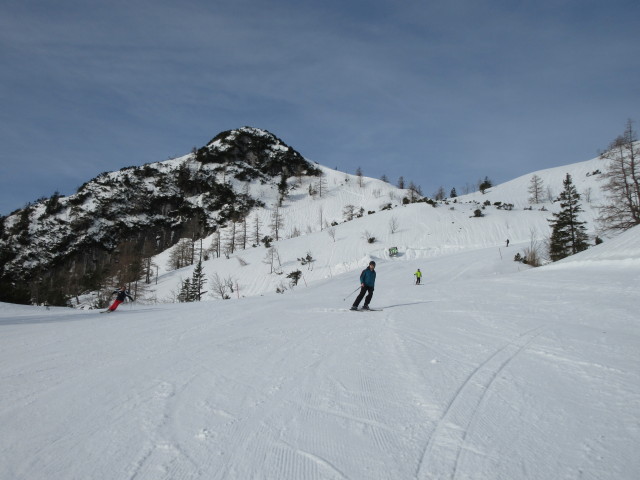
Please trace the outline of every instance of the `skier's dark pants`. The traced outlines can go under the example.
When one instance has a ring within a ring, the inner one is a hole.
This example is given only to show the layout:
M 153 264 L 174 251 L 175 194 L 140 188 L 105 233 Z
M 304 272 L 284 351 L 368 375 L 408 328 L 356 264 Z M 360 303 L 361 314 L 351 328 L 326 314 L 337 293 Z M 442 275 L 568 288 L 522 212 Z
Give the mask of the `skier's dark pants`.
M 374 287 L 367 286 L 363 286 L 353 305 L 353 306 L 358 307 L 363 297 L 368 293 L 367 297 L 365 299 L 364 306 L 368 306 L 371 300 L 374 291 Z

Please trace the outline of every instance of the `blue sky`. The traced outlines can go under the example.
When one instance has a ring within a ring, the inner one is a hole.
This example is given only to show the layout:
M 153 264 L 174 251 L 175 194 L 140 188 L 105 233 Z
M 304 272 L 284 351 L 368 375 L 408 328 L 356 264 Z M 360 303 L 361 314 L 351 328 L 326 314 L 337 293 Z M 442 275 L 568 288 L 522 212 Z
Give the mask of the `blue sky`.
M 628 118 L 640 121 L 640 1 L 560 0 L 551 1 L 483 0 L 258 1 L 144 0 L 2 0 L 0 10 L 0 215 L 58 191 L 66 195 L 100 172 L 167 159 L 204 145 L 219 132 L 247 125 L 269 130 L 311 160 L 353 174 L 358 166 L 367 177 L 386 174 L 393 183 L 401 176 L 420 185 L 425 195 L 433 194 L 439 186 L 460 191 L 488 175 L 496 184 L 536 170 L 591 159 L 621 133 Z

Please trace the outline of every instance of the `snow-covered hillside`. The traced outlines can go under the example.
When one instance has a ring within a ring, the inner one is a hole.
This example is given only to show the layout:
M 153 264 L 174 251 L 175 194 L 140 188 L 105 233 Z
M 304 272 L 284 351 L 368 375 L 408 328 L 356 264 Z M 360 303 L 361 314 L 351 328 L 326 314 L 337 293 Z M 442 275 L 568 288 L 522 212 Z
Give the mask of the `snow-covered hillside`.
M 603 183 L 599 178 L 599 173 L 603 173 L 606 169 L 607 162 L 599 157 L 590 160 L 559 167 L 551 168 L 531 173 L 488 189 L 485 193 L 475 192 L 460 198 L 482 202 L 489 200 L 492 204 L 497 201 L 513 204 L 516 209 L 524 209 L 529 207 L 538 208 L 549 205 L 561 192 L 563 188 L 563 182 L 567 173 L 571 175 L 573 184 L 581 197 L 581 203 L 585 211 L 583 220 L 591 223 L 597 215 L 597 206 L 606 201 L 601 188 Z M 531 180 L 534 175 L 540 179 L 542 188 L 542 197 L 543 203 L 536 205 L 530 204 L 530 195 Z
M 248 127 L 220 133 L 205 146 L 179 158 L 103 173 L 81 186 L 75 194 L 65 197 L 56 194 L 29 204 L 6 217 L 0 217 L 0 300 L 22 303 L 65 305 L 70 298 L 110 281 L 113 276 L 126 277 L 126 282 L 135 281 L 137 273 L 131 274 L 131 269 L 138 269 L 141 261 L 173 245 L 180 237 L 199 238 L 232 221 L 237 222 L 246 217 L 253 208 L 263 205 L 259 197 L 263 189 L 275 188 L 283 193 L 291 186 L 290 178 L 314 178 L 321 172 L 297 152 L 267 131 Z
M 203 263 L 208 278 L 215 274 L 224 279 L 231 279 L 238 289 L 232 294 L 235 298 L 270 293 L 290 286 L 286 275 L 298 269 L 303 273 L 302 284 L 310 284 L 344 272 L 358 270 L 371 259 L 382 259 L 397 262 L 415 259 L 433 259 L 450 253 L 494 247 L 496 255 L 511 257 L 535 241 L 542 246 L 550 233 L 549 220 L 559 207 L 553 201 L 561 191 L 564 178 L 568 172 L 583 198 L 581 202 L 584 212 L 581 218 L 587 222 L 588 231 L 595 236 L 597 206 L 603 202 L 600 182 L 594 172 L 604 169 L 604 161 L 597 159 L 533 173 L 487 190 L 484 195 L 479 192 L 437 203 L 435 207 L 428 203 L 403 204 L 403 200 L 409 193 L 382 181 L 364 177 L 362 182 L 355 176 L 318 166 L 324 174 L 327 188 L 321 197 L 308 195 L 308 188 L 317 182 L 316 178 L 305 178 L 282 205 L 285 238 L 298 229 L 300 236 L 274 242 L 280 258 L 279 274 L 270 274 L 271 268 L 265 261 L 267 250 L 263 245 L 234 252 L 229 258 L 213 258 Z M 154 280 L 140 302 L 169 302 L 175 300 L 182 281 L 193 274 L 193 265 L 173 272 L 167 268 L 170 254 L 170 249 L 154 259 L 159 276 L 157 286 Z M 277 202 L 277 190 L 273 187 L 258 187 L 253 194 L 264 201 L 266 208 L 254 209 L 262 227 L 262 235 L 268 234 L 273 205 Z M 535 174 L 541 179 L 545 195 L 541 203 L 533 205 L 529 202 L 530 179 Z M 351 204 L 364 215 L 351 221 L 344 220 L 344 207 Z M 308 252 L 315 260 L 310 267 L 299 262 Z M 391 258 L 388 250 L 397 246 L 400 255 Z M 335 237 L 330 236 L 327 226 L 335 222 Z M 202 242 L 205 249 L 214 239 L 212 235 Z M 374 243 L 367 243 L 365 233 L 376 238 Z M 483 217 L 473 216 L 476 209 L 482 209 Z M 497 248 L 505 247 L 507 238 L 510 242 L 509 250 Z
M 320 234 L 334 258 L 306 273 L 313 281 L 284 295 L 272 293 L 237 300 L 157 305 L 126 304 L 113 314 L 67 309 L 0 305 L 0 478 L 7 479 L 344 479 L 521 479 L 580 478 L 598 480 L 632 480 L 640 477 L 640 461 L 634 452 L 640 441 L 640 336 L 637 309 L 640 298 L 640 229 L 635 228 L 610 241 L 552 265 L 524 271 L 511 258 L 517 247 L 502 245 L 506 231 L 516 240 L 527 241 L 528 231 L 513 212 L 489 210 L 486 217 L 463 223 L 463 211 L 413 205 L 373 216 L 383 237 L 389 214 L 400 216 L 400 230 L 392 237 L 405 255 L 387 259 L 383 245 L 342 247 L 365 226 L 367 217 L 342 225 L 334 243 L 326 234 Z M 378 259 L 376 290 L 372 304 L 382 312 L 348 312 L 359 269 L 370 256 Z M 289 240 L 296 255 L 311 247 L 320 258 L 322 251 L 310 236 Z M 418 267 L 426 273 L 421 286 L 414 285 L 412 275 Z M 420 238 L 410 232 L 424 218 L 429 219 Z M 355 257 L 342 274 L 335 270 L 348 255 Z M 316 272 L 333 266 L 331 278 Z M 466 225 L 456 236 L 456 223 Z M 444 247 L 436 241 L 450 239 Z
M 209 285 L 204 300 L 213 300 L 211 279 L 214 275 L 233 286 L 231 297 L 239 298 L 289 289 L 288 275 L 300 270 L 303 286 L 360 268 L 367 258 L 390 259 L 389 248 L 398 248 L 399 255 L 393 261 L 435 257 L 463 250 L 501 246 L 509 239 L 513 247 L 522 248 L 534 242 L 541 244 L 549 235 L 549 219 L 558 208 L 554 201 L 568 172 L 583 197 L 584 218 L 592 235 L 595 229 L 596 206 L 603 201 L 597 172 L 604 169 L 604 161 L 599 159 L 534 173 L 540 178 L 542 192 L 539 204 L 530 204 L 528 191 L 533 173 L 487 190 L 442 202 L 432 202 L 380 180 L 335 171 L 309 161 L 269 132 L 249 127 L 221 133 L 203 147 L 176 159 L 105 173 L 86 183 L 73 196 L 44 199 L 0 220 L 0 298 L 13 302 L 63 305 L 69 302 L 82 309 L 102 306 L 104 294 L 116 281 L 134 284 L 142 268 L 145 280 L 134 285 L 138 302 L 148 304 L 175 302 L 183 281 L 193 276 L 194 264 L 173 271 L 168 262 L 179 239 L 204 239 L 196 246 L 209 251 L 203 266 Z M 276 265 L 266 264 L 265 236 L 277 237 L 270 255 Z M 215 243 L 227 245 L 234 230 L 234 250 L 224 254 L 225 246 L 210 252 Z M 282 220 L 276 235 L 271 226 L 277 206 Z M 196 254 L 178 265 L 183 266 L 198 259 Z M 305 265 L 297 259 L 309 257 L 314 261 Z

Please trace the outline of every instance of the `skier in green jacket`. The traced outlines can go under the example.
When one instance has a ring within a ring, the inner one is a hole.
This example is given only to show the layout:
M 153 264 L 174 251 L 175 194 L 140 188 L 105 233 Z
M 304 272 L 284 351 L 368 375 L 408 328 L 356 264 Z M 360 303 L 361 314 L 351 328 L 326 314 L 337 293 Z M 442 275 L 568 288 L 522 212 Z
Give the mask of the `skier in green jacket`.
M 419 268 L 418 270 L 417 268 L 417 272 L 414 273 L 415 277 L 416 275 L 416 285 L 419 285 L 421 282 L 422 273 Z

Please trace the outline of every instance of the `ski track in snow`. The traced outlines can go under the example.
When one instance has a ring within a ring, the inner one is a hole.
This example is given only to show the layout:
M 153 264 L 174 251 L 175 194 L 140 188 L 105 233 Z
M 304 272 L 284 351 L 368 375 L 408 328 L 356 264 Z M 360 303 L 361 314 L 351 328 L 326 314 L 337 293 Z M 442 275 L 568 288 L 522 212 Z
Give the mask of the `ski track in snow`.
M 517 339 L 507 344 L 492 354 L 488 359 L 481 363 L 461 385 L 446 408 L 427 444 L 423 455 L 416 472 L 416 479 L 455 479 L 460 456 L 464 451 L 465 440 L 486 395 L 495 379 L 506 366 L 541 334 L 543 327 L 537 327 L 524 333 Z

